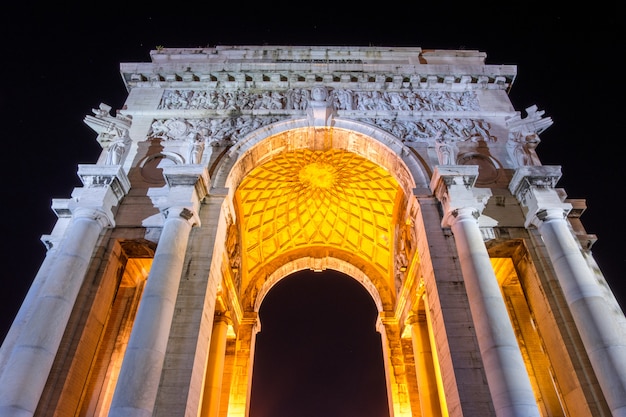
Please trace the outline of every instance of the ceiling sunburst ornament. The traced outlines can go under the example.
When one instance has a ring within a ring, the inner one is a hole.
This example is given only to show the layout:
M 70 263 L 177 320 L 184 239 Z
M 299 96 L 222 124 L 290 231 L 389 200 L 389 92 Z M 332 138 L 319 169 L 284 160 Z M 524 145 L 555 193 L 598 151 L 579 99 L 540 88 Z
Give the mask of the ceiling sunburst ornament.
M 302 167 L 299 174 L 299 179 L 302 185 L 314 189 L 331 189 L 335 184 L 336 174 L 336 169 L 330 164 L 322 162 L 314 162 Z
M 248 271 L 252 272 L 280 254 L 291 250 L 310 247 L 331 246 L 355 254 L 370 262 L 385 274 L 389 271 L 392 248 L 388 237 L 393 235 L 393 212 L 399 185 L 390 173 L 371 161 L 350 152 L 334 149 L 322 152 L 301 149 L 279 155 L 251 171 L 238 187 L 237 198 L 241 213 L 244 249 L 246 255 Z

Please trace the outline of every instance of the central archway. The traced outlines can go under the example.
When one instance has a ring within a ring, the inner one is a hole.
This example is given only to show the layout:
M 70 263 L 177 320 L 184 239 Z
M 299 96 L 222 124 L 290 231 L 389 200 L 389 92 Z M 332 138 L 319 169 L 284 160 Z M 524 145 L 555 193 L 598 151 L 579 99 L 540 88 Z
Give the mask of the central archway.
M 343 417 L 353 415 L 363 417 L 383 417 L 389 415 L 389 410 L 381 338 L 377 330 L 378 310 L 370 295 L 359 282 L 340 272 L 329 270 L 323 272 L 299 271 L 283 279 L 270 290 L 263 300 L 260 310 L 261 331 L 257 334 L 251 392 L 250 417 L 269 417 L 285 415 Z
M 405 415 L 410 409 L 406 399 L 407 384 L 402 357 L 401 327 L 411 304 L 413 277 L 404 289 L 404 283 L 418 263 L 415 221 L 419 208 L 413 194 L 416 189 L 424 188 L 426 176 L 415 159 L 396 138 L 370 125 L 337 119 L 334 127 L 314 128 L 303 126 L 301 119 L 279 122 L 253 132 L 224 154 L 212 171 L 214 186 L 223 186 L 227 193 L 222 210 L 226 240 L 225 253 L 216 252 L 216 258 L 226 261 L 222 266 L 228 277 L 219 286 L 220 296 L 232 313 L 235 321 L 236 350 L 232 352 L 234 367 L 230 384 L 229 415 L 246 416 L 250 406 L 257 332 L 261 330 L 259 313 L 266 297 L 283 279 L 301 271 L 334 271 L 345 275 L 363 290 L 374 304 L 377 317 L 374 331 L 381 342 L 383 378 L 388 412 L 393 407 L 393 415 Z

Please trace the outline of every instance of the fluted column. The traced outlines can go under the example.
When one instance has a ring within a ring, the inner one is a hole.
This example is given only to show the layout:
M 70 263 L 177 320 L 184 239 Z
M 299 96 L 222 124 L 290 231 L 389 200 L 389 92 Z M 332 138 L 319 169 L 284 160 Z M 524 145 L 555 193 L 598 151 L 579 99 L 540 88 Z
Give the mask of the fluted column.
M 200 223 L 197 214 L 201 199 L 206 195 L 208 180 L 206 170 L 196 166 L 175 166 L 164 168 L 164 174 L 170 188 L 168 198 L 162 209 L 165 219 L 153 261 L 140 302 L 124 357 L 109 413 L 110 417 L 152 416 L 158 391 L 181 276 L 190 232 L 193 226 Z
M 25 417 L 33 415 L 45 386 L 51 368 L 89 265 L 92 254 L 103 229 L 114 224 L 112 209 L 128 190 L 126 175 L 117 168 L 106 168 L 95 166 L 79 166 L 79 175 L 86 187 L 76 191 L 79 197 L 68 205 L 67 210 L 71 212 L 72 220 L 66 231 L 54 257 L 43 265 L 48 269 L 39 273 L 46 275 L 45 281 L 31 290 L 35 295 L 26 299 L 29 305 L 22 308 L 29 310 L 28 316 L 18 323 L 15 331 L 18 335 L 10 345 L 10 352 L 6 353 L 4 364 L 0 372 L 0 416 Z
M 540 415 L 534 394 L 508 313 L 480 231 L 478 220 L 491 194 L 490 190 L 473 188 L 478 174 L 478 166 L 437 166 L 433 175 L 430 187 L 442 204 L 444 213 L 442 223 L 442 227 L 450 227 L 453 233 L 469 301 L 473 320 L 496 415 L 500 417 L 528 417 Z
M 571 230 L 566 217 L 571 208 L 570 204 L 562 202 L 554 187 L 561 174 L 559 166 L 528 166 L 517 170 L 510 184 L 510 190 L 528 210 L 526 220 L 526 226 L 536 225 L 543 239 L 565 297 L 597 378 L 614 417 L 626 417 L 626 339 L 624 315 L 611 309 L 604 296 L 604 291 L 584 257 L 581 248 Z
M 202 407 L 201 417 L 216 417 L 218 416 L 221 393 L 227 341 L 227 332 L 230 320 L 227 315 L 223 314 L 214 317 L 207 367 L 203 392 Z

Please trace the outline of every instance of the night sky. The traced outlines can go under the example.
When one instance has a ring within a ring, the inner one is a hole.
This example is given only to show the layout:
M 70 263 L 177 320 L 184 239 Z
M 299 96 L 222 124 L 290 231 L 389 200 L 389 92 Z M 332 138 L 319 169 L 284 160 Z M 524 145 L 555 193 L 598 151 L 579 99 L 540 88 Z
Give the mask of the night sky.
M 0 230 L 2 237 L 0 311 L 0 337 L 2 341 L 46 253 L 40 237 L 51 232 L 56 219 L 50 207 L 52 198 L 70 198 L 73 188 L 82 186 L 76 174 L 78 164 L 94 164 L 100 152 L 95 133 L 81 121 L 102 102 L 117 110 L 122 107 L 127 94 L 119 72 L 119 62 L 149 62 L 149 51 L 160 45 L 167 47 L 199 47 L 235 44 L 306 45 L 417 46 L 427 49 L 464 49 L 486 51 L 488 64 L 517 64 L 519 73 L 509 96 L 518 111 L 536 104 L 555 123 L 543 133 L 537 152 L 544 165 L 562 165 L 563 176 L 558 186 L 565 189 L 569 198 L 585 199 L 588 207 L 581 219 L 588 233 L 599 237 L 593 248 L 594 256 L 622 306 L 626 306 L 624 226 L 622 217 L 624 113 L 621 61 L 624 48 L 623 20 L 615 1 L 607 5 L 597 1 L 592 8 L 603 11 L 602 17 L 587 5 L 584 10 L 571 9 L 557 13 L 546 10 L 542 3 L 526 2 L 517 6 L 491 3 L 482 7 L 474 2 L 456 10 L 451 5 L 424 6 L 418 3 L 415 8 L 384 2 L 374 7 L 363 4 L 303 3 L 301 10 L 292 3 L 284 5 L 259 2 L 254 6 L 227 4 L 200 11 L 193 6 L 172 5 L 180 14 L 168 18 L 162 14 L 132 13 L 120 6 L 90 3 L 84 10 L 43 9 L 32 6 L 11 6 L 3 11 L 0 104 L 3 155 Z M 349 291 L 354 307 L 366 315 L 373 314 L 362 294 L 338 273 L 312 280 L 303 276 L 301 287 L 310 289 L 307 294 L 287 280 L 267 295 L 277 303 L 262 310 L 282 310 L 279 316 L 290 315 L 304 305 L 319 311 L 329 310 L 336 315 L 346 313 L 342 290 Z M 275 331 L 294 323 L 265 324 L 257 349 L 271 351 L 290 349 L 289 355 L 307 356 L 298 350 L 297 334 L 273 348 L 267 345 Z M 344 340 L 341 329 L 332 329 L 320 338 L 333 338 L 347 356 L 345 361 L 368 362 L 368 353 Z M 330 285 L 337 285 L 337 299 L 326 299 L 319 283 L 332 278 Z M 268 358 L 267 365 L 283 380 L 290 371 Z M 289 300 L 280 300 L 280 294 L 299 294 L 301 305 L 291 305 Z M 342 330 L 360 332 L 365 339 L 373 337 L 367 330 L 349 327 Z M 377 415 L 373 405 L 369 414 L 360 409 L 353 413 L 361 417 Z M 319 327 L 306 317 L 301 326 Z M 262 404 L 254 417 L 264 417 Z M 332 416 L 319 408 L 316 415 Z

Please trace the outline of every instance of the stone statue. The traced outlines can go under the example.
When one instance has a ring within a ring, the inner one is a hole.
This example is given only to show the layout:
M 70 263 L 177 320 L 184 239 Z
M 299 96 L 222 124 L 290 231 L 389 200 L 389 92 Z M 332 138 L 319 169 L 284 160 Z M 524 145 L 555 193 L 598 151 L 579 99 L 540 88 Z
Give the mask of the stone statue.
M 105 162 L 106 165 L 118 165 L 122 164 L 124 156 L 131 142 L 132 142 L 128 134 L 128 132 L 126 129 L 124 136 L 121 138 L 112 142 L 109 146 L 107 150 L 107 154 Z
M 457 150 L 456 146 L 448 142 L 440 136 L 435 140 L 435 147 L 438 159 L 439 165 L 454 165 L 456 162 L 456 158 Z

